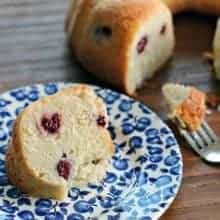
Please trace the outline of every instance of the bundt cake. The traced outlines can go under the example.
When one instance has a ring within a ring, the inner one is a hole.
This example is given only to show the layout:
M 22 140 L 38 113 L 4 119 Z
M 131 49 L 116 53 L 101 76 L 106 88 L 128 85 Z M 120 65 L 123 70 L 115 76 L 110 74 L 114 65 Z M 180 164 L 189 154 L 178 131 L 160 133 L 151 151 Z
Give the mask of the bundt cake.
M 203 121 L 205 117 L 206 112 L 205 97 L 206 97 L 204 93 L 200 91 L 193 87 L 176 84 L 168 83 L 163 86 L 162 91 L 169 108 L 170 112 L 167 116 L 172 119 L 177 119 L 181 126 L 190 130 L 193 131 L 198 129 Z
M 31 104 L 20 114 L 15 123 L 11 143 L 6 156 L 6 168 L 8 176 L 11 182 L 24 192 L 34 196 L 50 198 L 61 200 L 67 197 L 68 189 L 73 186 L 83 186 L 90 182 L 96 182 L 101 180 L 104 176 L 114 150 L 113 144 L 107 129 L 108 123 L 108 119 L 105 106 L 102 100 L 96 96 L 94 92 L 87 86 L 80 85 L 67 88 L 53 95 L 45 97 Z
M 214 52 L 214 67 L 216 74 L 217 79 L 219 79 L 220 81 L 220 19 L 218 19 L 217 26 L 216 30 L 213 44 Z
M 172 55 L 174 46 L 174 36 L 172 18 L 171 12 L 165 4 L 159 0 L 73 0 L 67 17 L 66 28 L 73 51 L 76 58 L 82 65 L 86 69 L 102 80 L 110 83 L 124 90 L 129 94 L 134 93 L 137 88 L 140 87 L 144 80 L 151 78 L 156 71 L 161 68 Z
M 174 13 L 182 11 L 191 10 L 208 13 L 216 15 L 220 15 L 220 1 L 216 0 L 161 0 L 165 2 L 172 11 Z

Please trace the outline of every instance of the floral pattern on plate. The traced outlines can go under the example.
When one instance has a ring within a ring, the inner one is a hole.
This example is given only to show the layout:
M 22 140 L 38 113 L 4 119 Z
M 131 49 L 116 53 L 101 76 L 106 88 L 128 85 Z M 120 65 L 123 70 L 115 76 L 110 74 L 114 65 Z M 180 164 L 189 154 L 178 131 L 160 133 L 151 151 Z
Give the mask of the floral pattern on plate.
M 115 153 L 111 161 L 111 166 L 102 182 L 95 184 L 90 183 L 87 187 L 81 189 L 77 188 L 72 188 L 69 192 L 68 200 L 62 202 L 46 199 L 34 198 L 22 193 L 9 182 L 5 172 L 5 165 L 4 160 L 14 121 L 17 115 L 27 106 L 32 102 L 38 100 L 40 97 L 53 94 L 63 88 L 73 84 L 65 83 L 49 83 L 44 85 L 40 84 L 12 90 L 0 95 L 0 219 L 11 220 L 15 219 L 30 220 L 40 219 L 51 220 L 94 220 L 98 219 L 115 220 L 121 219 L 132 220 L 155 220 L 159 218 L 171 204 L 175 197 L 180 187 L 182 176 L 182 157 L 176 140 L 170 129 L 161 121 L 157 115 L 144 105 L 126 96 L 113 91 L 94 86 L 91 86 L 99 96 L 103 99 L 106 104 L 110 120 L 109 131 L 116 147 Z

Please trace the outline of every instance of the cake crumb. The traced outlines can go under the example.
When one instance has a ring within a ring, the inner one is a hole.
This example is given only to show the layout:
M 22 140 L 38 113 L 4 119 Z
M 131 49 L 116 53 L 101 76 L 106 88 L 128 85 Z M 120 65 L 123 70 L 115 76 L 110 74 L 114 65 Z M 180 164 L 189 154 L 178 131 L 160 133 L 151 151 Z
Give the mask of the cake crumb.
M 214 56 L 212 52 L 207 52 L 207 51 L 202 54 L 203 59 L 209 61 L 209 62 L 213 62 L 214 58 Z

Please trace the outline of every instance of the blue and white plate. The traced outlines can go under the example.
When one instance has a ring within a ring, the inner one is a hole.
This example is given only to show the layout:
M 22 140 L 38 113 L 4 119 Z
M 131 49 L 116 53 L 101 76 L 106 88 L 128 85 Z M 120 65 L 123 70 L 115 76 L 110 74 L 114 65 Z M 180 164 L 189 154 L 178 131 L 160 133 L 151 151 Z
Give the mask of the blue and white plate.
M 115 220 L 156 220 L 163 214 L 173 201 L 180 187 L 182 176 L 182 158 L 178 144 L 171 130 L 160 120 L 158 116 L 144 105 L 126 96 L 110 90 L 97 87 L 92 87 L 99 96 L 103 98 L 107 106 L 110 122 L 109 130 L 116 147 L 116 151 L 111 161 L 111 167 L 108 171 L 104 180 L 97 185 L 91 183 L 86 187 L 81 189 L 77 188 L 72 188 L 69 192 L 69 196 L 66 201 L 60 202 L 54 200 L 46 199 L 34 198 L 20 192 L 19 190 L 9 183 L 5 171 L 5 165 L 4 160 L 7 149 L 8 142 L 11 136 L 12 125 L 19 112 L 31 103 L 43 96 L 53 94 L 64 87 L 68 86 L 71 84 L 59 83 L 51 83 L 43 85 L 36 85 L 15 89 L 0 95 L 0 219 L 44 220 L 94 220 L 98 219 Z

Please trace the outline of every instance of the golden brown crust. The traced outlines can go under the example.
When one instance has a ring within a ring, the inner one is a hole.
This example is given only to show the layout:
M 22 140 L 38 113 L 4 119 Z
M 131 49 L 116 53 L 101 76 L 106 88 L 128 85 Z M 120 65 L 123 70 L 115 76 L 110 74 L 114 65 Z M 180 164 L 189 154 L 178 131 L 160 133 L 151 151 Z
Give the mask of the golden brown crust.
M 188 0 L 162 0 L 166 3 L 173 13 L 179 13 L 177 12 L 188 10 L 189 8 Z
M 127 62 L 128 62 L 129 50 L 135 31 L 150 17 L 154 15 L 159 10 L 167 10 L 167 8 L 161 1 L 155 0 L 143 0 L 135 1 L 137 0 L 117 1 L 113 0 L 107 2 L 107 5 L 100 6 L 102 1 L 97 2 L 96 0 L 84 0 L 83 4 L 76 20 L 71 40 L 74 53 L 76 57 L 84 67 L 100 79 L 128 92 L 129 92 L 126 84 Z M 97 40 L 95 35 L 96 27 L 107 26 L 111 28 L 112 34 L 110 39 L 111 43 L 107 41 Z
M 31 169 L 27 163 L 27 161 L 24 156 L 20 142 L 20 133 L 19 124 L 21 117 L 20 115 L 16 121 L 14 127 L 13 133 L 12 142 L 10 146 L 6 155 L 6 170 L 8 177 L 12 184 L 16 185 L 20 189 L 24 192 L 29 194 L 33 196 L 38 196 L 48 198 L 53 198 L 58 200 L 62 200 L 67 197 L 68 190 L 64 183 L 62 184 L 52 184 L 45 181 L 35 174 L 35 172 Z
M 220 1 L 216 0 L 162 0 L 166 3 L 173 13 L 177 13 L 177 12 L 189 10 L 193 10 L 201 12 L 208 13 L 215 15 L 220 15 Z
M 206 111 L 206 107 L 205 102 L 206 97 L 204 93 L 192 87 L 189 94 L 188 98 L 175 110 L 176 117 L 180 119 L 186 126 L 189 130 L 193 131 L 198 130 L 204 120 Z

